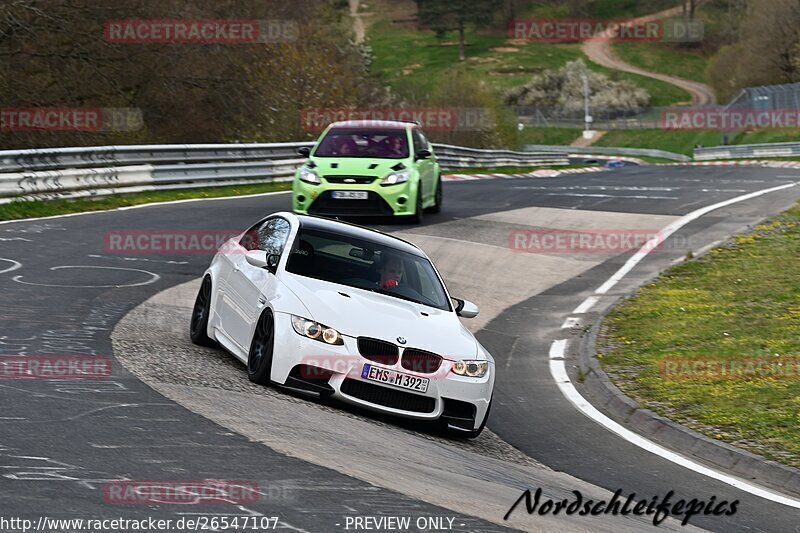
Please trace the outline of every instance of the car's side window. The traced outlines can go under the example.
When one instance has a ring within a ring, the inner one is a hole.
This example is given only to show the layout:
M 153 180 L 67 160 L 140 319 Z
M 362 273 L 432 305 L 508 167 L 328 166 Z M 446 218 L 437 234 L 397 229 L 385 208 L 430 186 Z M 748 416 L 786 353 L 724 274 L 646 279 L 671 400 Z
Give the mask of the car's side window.
M 412 134 L 414 149 L 415 153 L 417 153 L 421 150 L 428 150 L 428 144 L 426 140 L 422 134 L 419 130 L 415 129 Z
M 422 132 L 421 130 L 417 130 L 417 132 L 419 136 L 422 143 L 422 148 L 425 149 L 429 149 L 429 142 L 428 140 Z
M 290 224 L 285 218 L 275 217 L 260 222 L 252 227 L 245 233 L 240 241 L 240 245 L 247 250 L 261 250 L 271 254 L 282 254 L 290 232 Z

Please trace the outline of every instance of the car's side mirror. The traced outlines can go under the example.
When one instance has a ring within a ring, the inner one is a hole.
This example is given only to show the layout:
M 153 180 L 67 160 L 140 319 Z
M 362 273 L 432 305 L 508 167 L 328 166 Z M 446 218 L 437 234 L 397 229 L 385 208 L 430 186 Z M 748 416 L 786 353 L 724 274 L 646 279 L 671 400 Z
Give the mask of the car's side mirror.
M 305 157 L 309 157 L 311 152 L 311 148 L 309 147 L 301 147 L 297 149 L 297 153 L 302 156 Z
M 258 268 L 266 268 L 268 265 L 268 256 L 265 251 L 257 250 L 250 250 L 245 253 L 246 261 L 251 265 Z
M 266 269 L 274 273 L 276 272 L 280 259 L 280 255 L 276 254 L 268 254 L 267 252 L 259 250 L 251 250 L 246 252 L 245 257 L 247 262 L 254 267 Z
M 472 318 L 476 317 L 479 313 L 479 308 L 473 303 L 467 300 L 457 298 L 453 298 L 457 305 L 455 311 L 458 316 L 465 318 Z
M 423 149 L 416 152 L 416 158 L 417 160 L 426 159 L 430 158 L 433 155 L 431 151 L 426 149 Z

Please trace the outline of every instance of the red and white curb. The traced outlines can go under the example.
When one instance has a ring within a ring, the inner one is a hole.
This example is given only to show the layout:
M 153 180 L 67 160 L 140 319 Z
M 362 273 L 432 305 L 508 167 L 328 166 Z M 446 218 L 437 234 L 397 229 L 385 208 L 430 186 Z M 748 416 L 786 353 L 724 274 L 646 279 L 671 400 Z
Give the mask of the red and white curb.
M 500 173 L 492 174 L 450 174 L 442 176 L 442 181 L 464 181 L 481 180 L 504 179 L 539 178 L 549 178 L 556 177 L 562 174 L 575 174 L 604 171 L 609 169 L 602 167 L 585 167 L 583 168 L 573 168 L 560 170 L 550 169 L 543 169 L 534 171 L 529 173 L 515 174 L 504 174 Z
M 760 166 L 774 168 L 800 168 L 800 161 L 785 161 L 763 160 L 730 160 L 726 161 L 699 161 L 689 162 L 667 163 L 658 164 L 661 166 Z

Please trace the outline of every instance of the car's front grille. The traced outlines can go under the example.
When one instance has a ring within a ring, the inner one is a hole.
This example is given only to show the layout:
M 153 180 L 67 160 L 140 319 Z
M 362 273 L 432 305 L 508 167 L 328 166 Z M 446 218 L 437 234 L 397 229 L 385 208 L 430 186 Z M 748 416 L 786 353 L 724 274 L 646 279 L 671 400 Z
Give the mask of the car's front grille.
M 358 348 L 361 356 L 372 361 L 388 366 L 392 366 L 396 364 L 398 359 L 398 347 L 392 343 L 376 339 L 364 337 L 358 337 Z
M 394 212 L 388 203 L 378 194 L 372 191 L 367 191 L 367 199 L 334 199 L 332 196 L 332 191 L 325 191 L 318 196 L 308 208 L 308 213 L 312 215 L 345 216 L 391 216 Z
M 326 181 L 331 184 L 371 184 L 378 178 L 375 176 L 323 176 Z
M 425 374 L 435 373 L 439 368 L 442 361 L 442 357 L 436 354 L 412 348 L 405 349 L 402 356 L 401 365 L 404 369 L 419 373 L 427 373 Z
M 399 410 L 421 413 L 432 413 L 435 409 L 435 400 L 432 398 L 393 389 L 349 378 L 345 378 L 342 383 L 340 391 L 344 394 L 367 402 Z

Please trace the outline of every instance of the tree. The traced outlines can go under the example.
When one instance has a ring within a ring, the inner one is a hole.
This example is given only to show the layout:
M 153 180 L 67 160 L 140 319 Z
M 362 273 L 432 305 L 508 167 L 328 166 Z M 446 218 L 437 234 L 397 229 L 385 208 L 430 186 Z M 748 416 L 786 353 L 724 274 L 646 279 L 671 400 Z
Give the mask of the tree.
M 465 27 L 469 25 L 476 28 L 490 24 L 498 10 L 503 7 L 503 0 L 417 0 L 418 18 L 421 26 L 431 28 L 441 39 L 447 31 L 457 31 L 459 38 L 459 61 L 465 61 Z

